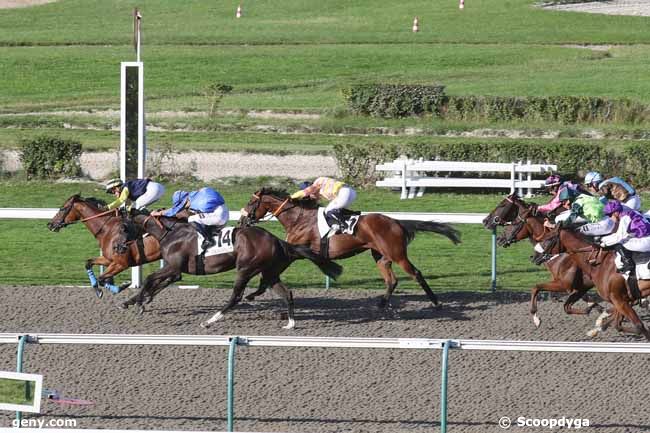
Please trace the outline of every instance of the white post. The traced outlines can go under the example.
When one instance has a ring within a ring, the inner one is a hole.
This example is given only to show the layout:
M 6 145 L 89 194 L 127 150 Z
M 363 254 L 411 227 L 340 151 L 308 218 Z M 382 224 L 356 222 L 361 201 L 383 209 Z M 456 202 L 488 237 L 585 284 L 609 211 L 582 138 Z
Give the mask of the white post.
M 406 183 L 407 185 L 406 176 L 406 172 L 408 161 L 404 160 L 402 163 L 402 186 L 401 199 L 405 199 L 408 197 L 407 188 Z
M 523 180 L 523 174 L 520 170 L 518 173 L 518 179 L 519 183 L 518 190 L 518 195 L 521 197 L 523 197 L 523 189 L 521 185 L 521 183 Z M 522 161 L 520 160 L 518 163 L 518 167 L 520 167 L 522 165 Z
M 529 170 L 527 174 L 527 180 L 529 185 L 527 189 L 527 192 L 526 197 L 528 198 L 532 197 L 533 193 L 533 190 L 531 186 L 530 187 L 532 180 L 532 171 Z M 531 160 L 527 160 L 527 163 L 530 167 L 531 163 Z
M 134 41 L 136 53 L 136 61 L 139 62 L 141 61 L 141 21 L 142 17 L 139 10 L 136 7 L 134 10 Z
M 512 194 L 515 190 L 515 186 L 516 182 L 515 173 L 516 163 L 514 162 L 512 162 L 511 171 L 511 186 L 510 193 Z

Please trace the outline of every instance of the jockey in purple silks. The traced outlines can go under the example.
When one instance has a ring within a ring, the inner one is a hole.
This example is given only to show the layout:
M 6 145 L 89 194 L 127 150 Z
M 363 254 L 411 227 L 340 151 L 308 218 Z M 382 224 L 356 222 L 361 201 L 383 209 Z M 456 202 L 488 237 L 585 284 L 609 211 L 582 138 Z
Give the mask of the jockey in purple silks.
M 614 200 L 609 200 L 605 206 L 604 213 L 618 223 L 618 228 L 615 232 L 601 239 L 601 246 L 606 247 L 614 246 L 616 250 L 621 256 L 622 266 L 618 271 L 625 272 L 630 271 L 634 269 L 634 262 L 630 252 L 650 252 L 650 222 L 639 212 L 629 208 Z

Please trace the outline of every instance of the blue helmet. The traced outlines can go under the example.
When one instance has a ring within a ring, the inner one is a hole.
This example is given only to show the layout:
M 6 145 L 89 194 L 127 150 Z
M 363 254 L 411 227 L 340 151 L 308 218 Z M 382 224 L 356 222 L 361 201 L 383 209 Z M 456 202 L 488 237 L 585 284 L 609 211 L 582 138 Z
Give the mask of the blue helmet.
M 304 181 L 299 184 L 299 189 L 303 190 L 307 188 L 312 185 L 312 182 L 308 181 Z
M 585 175 L 584 182 L 587 185 L 591 185 L 593 184 L 597 186 L 598 185 L 603 181 L 603 177 L 599 172 L 595 171 L 590 171 Z
M 165 216 L 172 216 L 178 213 L 184 208 L 185 202 L 190 195 L 188 192 L 180 190 L 173 192 L 172 201 L 172 208 L 166 212 Z

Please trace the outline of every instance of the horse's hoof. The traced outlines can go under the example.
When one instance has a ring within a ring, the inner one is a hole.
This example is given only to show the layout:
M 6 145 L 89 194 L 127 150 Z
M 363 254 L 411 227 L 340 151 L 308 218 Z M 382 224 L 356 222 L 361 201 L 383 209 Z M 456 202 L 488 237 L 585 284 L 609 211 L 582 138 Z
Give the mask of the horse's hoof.
M 103 297 L 103 290 L 98 286 L 94 286 L 95 294 L 98 299 L 102 299 Z
M 247 295 L 249 296 L 245 296 L 245 300 L 248 301 L 253 301 L 255 298 L 255 296 L 251 295 Z
M 296 328 L 295 327 L 295 323 L 294 319 L 290 319 L 287 324 L 281 328 L 288 330 Z
M 123 283 L 119 286 L 120 290 L 121 291 L 127 288 L 131 285 L 131 282 L 129 281 Z
M 539 329 L 541 322 L 541 321 L 537 314 L 534 314 L 533 317 L 533 322 L 537 329 L 538 327 Z
M 129 308 L 129 304 L 126 302 L 122 302 L 124 303 L 119 304 L 119 308 L 125 310 L 127 310 Z
M 439 301 L 435 304 L 432 304 L 433 308 L 438 309 L 442 309 L 443 307 L 443 303 Z
M 144 305 L 140 304 L 138 304 L 136 310 L 138 315 L 143 315 L 145 311 L 145 309 Z
M 200 325 L 200 327 L 206 329 L 210 327 L 210 324 L 207 322 L 201 322 Z
M 592 338 L 595 337 L 599 334 L 600 330 L 595 328 L 590 330 L 586 333 L 587 336 Z

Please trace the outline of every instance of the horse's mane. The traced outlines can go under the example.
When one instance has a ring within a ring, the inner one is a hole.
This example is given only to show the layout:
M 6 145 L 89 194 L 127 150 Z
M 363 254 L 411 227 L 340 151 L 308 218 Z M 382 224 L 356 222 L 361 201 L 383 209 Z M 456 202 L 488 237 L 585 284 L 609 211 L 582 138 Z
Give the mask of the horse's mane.
M 82 200 L 91 205 L 97 208 L 102 208 L 106 206 L 107 204 L 105 201 L 94 197 L 89 197 L 85 198 L 82 198 Z
M 270 195 L 282 200 L 290 197 L 290 195 L 285 189 L 273 188 L 269 187 L 265 187 L 260 190 L 261 195 Z M 318 200 L 307 198 L 301 199 L 292 199 L 292 202 L 296 203 L 304 208 L 311 209 L 316 209 L 320 206 Z

